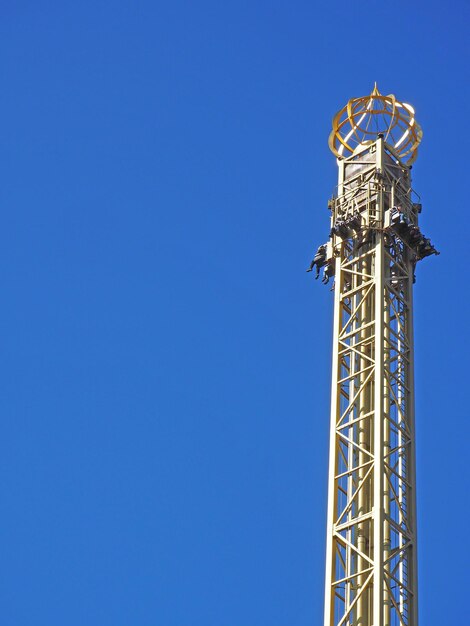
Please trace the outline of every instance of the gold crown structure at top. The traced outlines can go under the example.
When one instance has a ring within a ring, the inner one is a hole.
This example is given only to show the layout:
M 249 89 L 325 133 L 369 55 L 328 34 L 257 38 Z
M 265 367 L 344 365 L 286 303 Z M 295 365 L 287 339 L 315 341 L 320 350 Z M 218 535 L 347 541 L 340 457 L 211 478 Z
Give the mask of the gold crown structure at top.
M 411 105 L 398 101 L 393 94 L 385 96 L 380 94 L 376 83 L 372 92 L 369 96 L 350 99 L 347 104 L 334 116 L 332 125 L 333 129 L 329 138 L 329 147 L 337 158 L 344 158 L 350 156 L 360 149 L 376 140 L 378 134 L 383 134 L 385 142 L 389 145 L 401 160 L 410 164 L 414 162 L 417 156 L 417 150 L 422 138 L 422 130 L 415 118 L 415 111 Z

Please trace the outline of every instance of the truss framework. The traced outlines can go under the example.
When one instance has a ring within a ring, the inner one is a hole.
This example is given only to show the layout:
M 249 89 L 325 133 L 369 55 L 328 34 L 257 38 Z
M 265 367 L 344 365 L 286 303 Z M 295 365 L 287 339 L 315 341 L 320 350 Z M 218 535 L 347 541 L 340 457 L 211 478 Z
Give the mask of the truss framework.
M 360 215 L 362 229 L 344 240 L 334 235 L 335 291 L 333 360 L 325 611 L 325 626 L 417 626 L 417 602 L 414 405 L 412 299 L 415 258 L 412 251 L 387 225 L 389 208 L 399 202 L 410 219 L 417 223 L 417 205 L 412 200 L 408 168 L 398 161 L 380 137 L 361 154 L 339 162 L 339 190 L 333 208 L 332 223 L 353 213 Z

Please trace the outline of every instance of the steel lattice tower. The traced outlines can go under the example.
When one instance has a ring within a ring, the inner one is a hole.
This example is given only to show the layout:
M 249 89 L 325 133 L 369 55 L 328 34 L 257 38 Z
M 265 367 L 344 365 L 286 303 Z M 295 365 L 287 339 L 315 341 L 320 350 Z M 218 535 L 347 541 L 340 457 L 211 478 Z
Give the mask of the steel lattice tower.
M 382 96 L 375 87 L 371 95 L 351 100 L 335 117 L 329 144 L 337 159 L 339 171 L 337 194 L 330 200 L 331 228 L 329 241 L 319 248 L 310 269 L 324 267 L 324 283 L 334 276 L 334 322 L 325 601 L 325 626 L 417 626 L 417 546 L 413 353 L 413 287 L 416 262 L 437 251 L 417 227 L 421 204 L 411 188 L 410 172 L 422 134 L 410 105 L 398 101 L 392 96 Z

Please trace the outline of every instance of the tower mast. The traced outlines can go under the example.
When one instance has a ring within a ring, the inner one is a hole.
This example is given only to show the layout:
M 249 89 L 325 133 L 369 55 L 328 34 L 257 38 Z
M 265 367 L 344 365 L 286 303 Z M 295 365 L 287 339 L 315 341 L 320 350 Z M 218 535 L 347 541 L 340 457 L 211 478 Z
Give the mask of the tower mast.
M 334 322 L 325 596 L 325 626 L 417 626 L 417 546 L 413 353 L 413 306 L 412 295 L 416 262 L 437 251 L 419 229 L 418 221 L 421 205 L 411 186 L 410 172 L 422 134 L 411 106 L 380 94 L 376 86 L 369 96 L 353 99 L 334 117 L 329 143 L 338 163 L 338 191 L 330 201 L 331 229 L 329 241 L 319 248 L 310 269 L 324 268 L 324 283 L 334 276 Z

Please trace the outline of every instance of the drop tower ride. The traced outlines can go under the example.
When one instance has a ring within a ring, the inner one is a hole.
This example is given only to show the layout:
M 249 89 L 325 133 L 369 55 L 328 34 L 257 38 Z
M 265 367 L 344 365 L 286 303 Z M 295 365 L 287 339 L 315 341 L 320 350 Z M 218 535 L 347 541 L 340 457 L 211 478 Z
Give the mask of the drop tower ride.
M 411 187 L 411 170 L 422 135 L 412 107 L 397 100 L 393 95 L 382 96 L 376 86 L 369 96 L 352 99 L 334 117 L 329 143 L 338 163 L 338 188 L 328 205 L 331 212 L 330 240 L 319 248 L 310 269 L 323 270 L 323 283 L 334 277 L 334 318 L 325 595 L 324 626 L 418 626 L 417 597 L 417 530 L 416 507 L 413 322 L 413 286 L 417 261 L 438 252 L 419 229 L 420 200 Z

